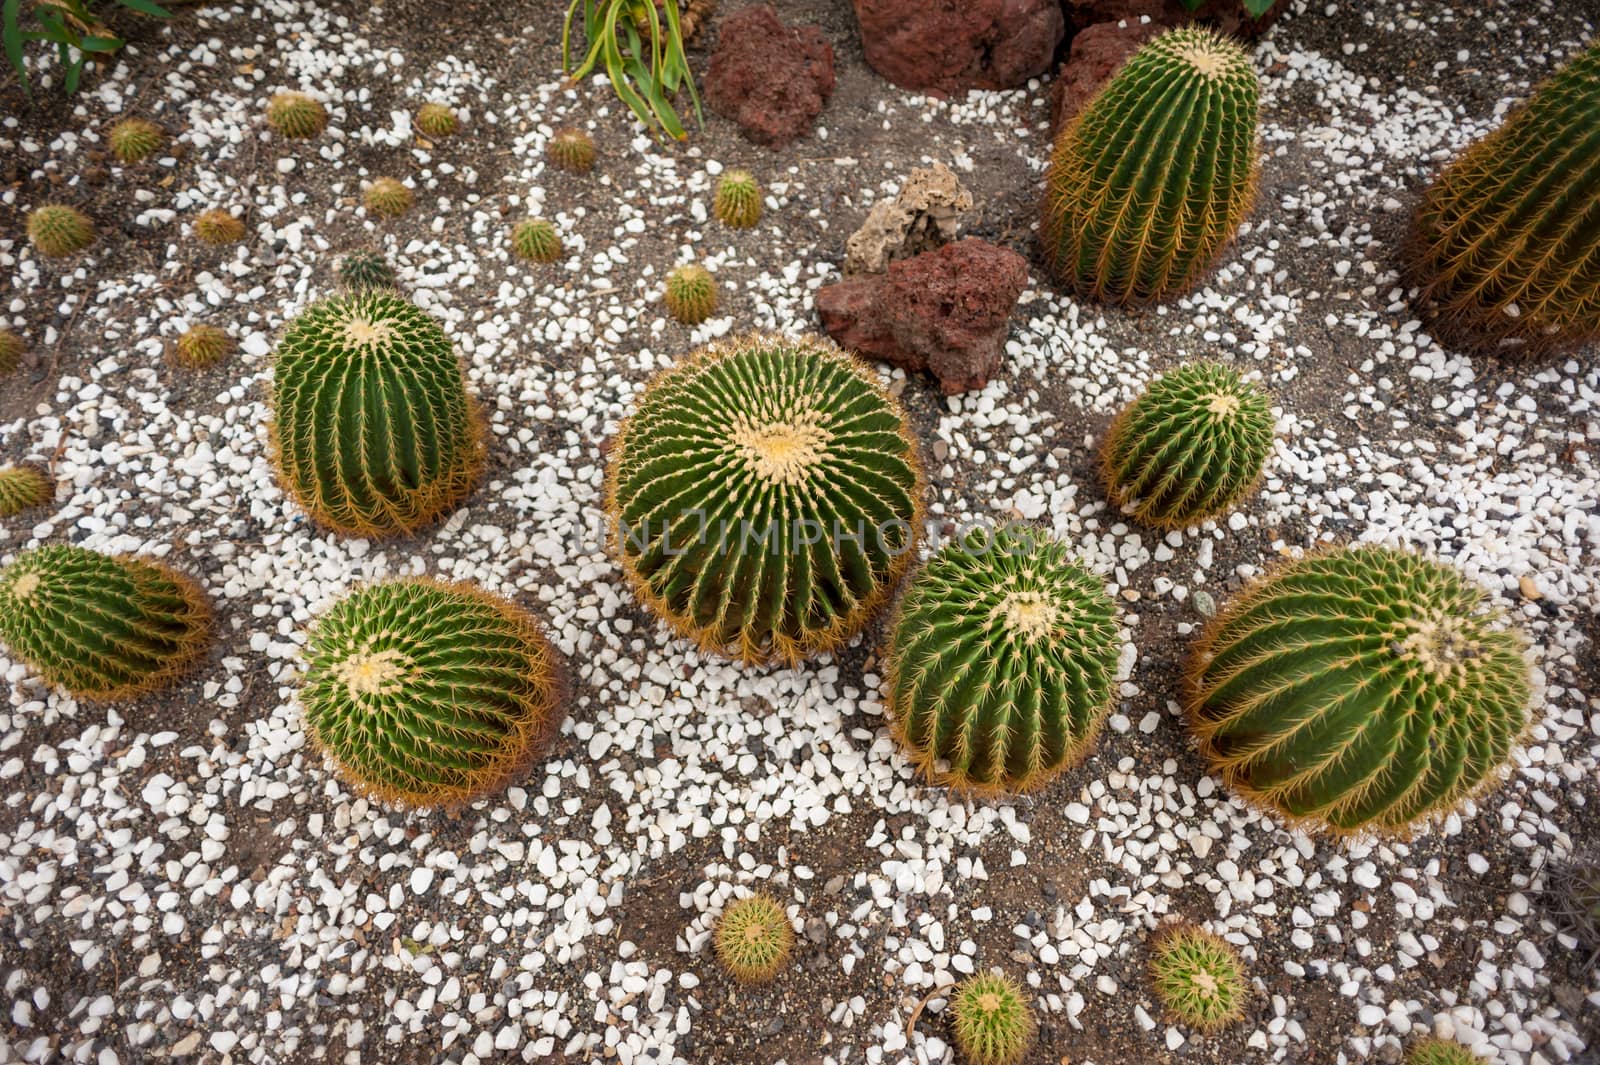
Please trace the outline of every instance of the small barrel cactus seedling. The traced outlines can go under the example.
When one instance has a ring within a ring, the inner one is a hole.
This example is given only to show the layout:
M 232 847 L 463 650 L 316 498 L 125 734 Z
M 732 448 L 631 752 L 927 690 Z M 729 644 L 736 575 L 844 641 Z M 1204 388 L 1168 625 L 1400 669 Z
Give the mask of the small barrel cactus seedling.
M 51 258 L 62 257 L 76 253 L 88 247 L 95 240 L 95 229 L 88 217 L 73 207 L 56 204 L 47 204 L 36 209 L 28 215 L 27 230 L 30 241 L 40 255 Z
M 429 137 L 439 139 L 455 133 L 458 127 L 458 120 L 456 114 L 449 106 L 435 102 L 428 102 L 420 106 L 415 117 L 415 126 L 420 132 Z
M 563 242 L 554 225 L 545 219 L 527 219 L 517 224 L 513 229 L 511 239 L 512 252 L 520 259 L 541 263 L 552 263 L 563 255 Z
M 128 557 L 112 557 L 76 546 L 52 545 L 25 552 L 0 573 L 0 641 L 51 683 L 80 698 L 100 700 L 125 699 L 163 686 L 191 667 L 208 645 L 211 611 L 203 592 L 188 578 L 157 562 Z
M 173 343 L 170 356 L 175 363 L 187 369 L 202 369 L 215 365 L 233 351 L 234 345 L 226 331 L 220 327 L 207 324 L 199 324 L 191 327 L 179 336 Z
M 547 156 L 553 164 L 562 169 L 582 173 L 590 171 L 594 164 L 596 153 L 594 142 L 588 133 L 577 129 L 562 129 L 553 135 L 547 145 Z
M 0 377 L 11 374 L 19 368 L 26 350 L 26 346 L 22 338 L 8 328 L 0 328 Z
M 1015 1065 L 1023 1059 L 1033 1042 L 1035 1030 L 1034 1020 L 1020 985 L 1010 977 L 997 973 L 974 975 L 958 984 L 950 1000 L 956 1044 L 963 1058 L 974 1065 Z
M 303 93 L 290 91 L 276 94 L 268 103 L 266 114 L 268 124 L 275 132 L 284 137 L 300 139 L 313 137 L 323 132 L 327 124 L 327 114 L 322 104 Z
M 1413 1045 L 1405 1059 L 1405 1065 L 1485 1065 L 1485 1060 L 1475 1055 L 1463 1045 L 1457 1043 L 1436 1038 L 1427 1038 Z
M 1058 279 L 1083 295 L 1116 303 L 1147 303 L 1187 290 L 1206 274 L 1255 201 L 1259 86 L 1248 56 L 1236 43 L 1207 29 L 1180 27 L 1145 44 L 1059 134 L 1046 180 L 1042 241 L 1047 260 Z
M 767 893 L 756 894 L 730 902 L 716 922 L 714 933 L 714 945 L 717 957 L 730 974 L 741 983 L 756 984 L 769 982 L 789 957 L 794 943 L 793 931 L 783 905 Z
M 389 290 L 368 289 L 314 304 L 287 326 L 275 352 L 272 406 L 274 458 L 284 487 L 322 526 L 353 535 L 385 535 L 411 531 L 434 520 L 459 503 L 475 483 L 484 458 L 477 410 L 466 389 L 462 368 L 443 329 L 425 313 Z
M 218 246 L 236 243 L 244 238 L 246 231 L 245 224 L 226 210 L 222 209 L 208 209 L 197 216 L 194 222 L 194 234 L 200 240 L 208 245 Z
M 663 299 L 668 312 L 681 323 L 692 326 L 701 323 L 715 312 L 719 300 L 714 278 L 705 268 L 695 264 L 683 264 L 670 271 L 665 280 Z
M 753 227 L 758 223 L 762 212 L 762 198 L 760 188 L 754 176 L 748 170 L 734 169 L 725 172 L 718 181 L 714 195 L 713 208 L 715 216 L 725 225 L 740 229 Z
M 1110 707 L 1120 647 L 1116 610 L 1102 580 L 1073 560 L 1063 545 L 1041 530 L 1006 527 L 994 533 L 976 531 L 943 547 L 913 579 L 899 606 L 888 661 L 888 701 L 893 732 L 925 775 L 935 781 L 982 792 L 1021 791 L 1036 787 L 1078 761 L 1094 741 Z
M 607 481 L 606 503 L 621 567 L 635 594 L 676 630 L 704 647 L 751 662 L 794 662 L 836 647 L 856 633 L 890 593 L 909 563 L 921 514 L 921 474 L 903 412 L 864 366 L 826 341 L 755 335 L 701 351 L 653 380 L 614 440 Z
M 370 182 L 363 194 L 363 202 L 369 212 L 380 217 L 388 218 L 401 216 L 413 206 L 414 198 L 412 191 L 395 178 L 379 177 Z
M 121 163 L 129 165 L 142 161 L 159 149 L 163 140 L 163 131 L 153 123 L 141 118 L 134 117 L 120 120 L 111 127 L 108 136 L 108 141 L 111 152 Z
M 0 467 L 0 517 L 12 517 L 26 510 L 40 506 L 51 499 L 54 487 L 44 471 L 32 465 Z
M 510 602 L 469 585 L 411 578 L 365 587 L 341 600 L 316 622 L 308 639 L 306 678 L 300 698 L 310 739 L 333 758 L 341 776 L 361 793 L 408 806 L 455 809 L 514 782 L 543 754 L 564 718 L 566 688 L 559 658 L 533 617 Z
M 1135 520 L 1161 529 L 1181 529 L 1227 513 L 1252 492 L 1260 480 L 1273 446 L 1274 422 L 1267 393 L 1224 365 L 1203 362 L 1188 364 L 1158 378 L 1116 418 L 1102 446 L 1101 467 L 1108 495 L 1115 506 L 1131 505 Z
M 1414 554 L 1375 546 L 1329 550 L 1281 565 L 1238 596 L 1211 622 L 1196 648 L 1187 672 L 1186 697 L 1191 724 L 1203 753 L 1231 788 L 1272 812 L 1341 834 L 1368 828 L 1401 833 L 1423 818 L 1446 812 L 1494 781 L 1527 724 L 1532 678 L 1522 639 L 1487 602 L 1487 594 L 1451 566 Z
M 392 289 L 398 286 L 395 272 L 382 253 L 371 249 L 358 249 L 347 254 L 338 262 L 337 273 L 340 284 L 347 292 L 354 292 L 369 288 Z
M 1596 42 L 1541 86 L 1493 132 L 1469 148 L 1442 173 L 1427 192 L 1417 216 L 1407 258 L 1413 282 L 1421 287 L 1419 306 L 1435 334 L 1448 345 L 1468 350 L 1537 353 L 1575 345 L 1600 335 L 1600 42 Z
M 1164 927 L 1153 940 L 1150 967 L 1156 994 L 1167 1009 L 1179 1022 L 1203 1032 L 1213 1032 L 1243 1017 L 1248 994 L 1248 987 L 1242 962 L 1234 948 L 1221 938 L 1193 924 L 1175 923 Z

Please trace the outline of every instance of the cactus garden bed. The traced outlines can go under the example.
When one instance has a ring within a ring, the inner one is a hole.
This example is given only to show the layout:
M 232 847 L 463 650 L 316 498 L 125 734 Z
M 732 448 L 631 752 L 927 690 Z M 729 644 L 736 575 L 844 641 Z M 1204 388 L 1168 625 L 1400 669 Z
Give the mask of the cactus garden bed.
M 0 1062 L 586 1062 L 797 1065 L 1020 1060 L 1029 1064 L 1595 1063 L 1600 1036 L 1594 873 L 1584 911 L 1570 862 L 1600 842 L 1600 349 L 1471 356 L 1434 342 L 1400 273 L 1414 215 L 1435 175 L 1600 33 L 1597 3 L 1291 3 L 1225 85 L 1259 84 L 1261 161 L 1254 207 L 1194 289 L 1123 309 L 1040 248 L 1041 197 L 1052 152 L 1050 81 L 944 99 L 896 89 L 867 67 L 848 0 L 774 3 L 784 23 L 814 23 L 836 52 L 837 83 L 811 134 L 783 148 L 759 147 L 714 113 L 681 144 L 653 139 L 602 78 L 563 82 L 560 5 L 274 2 L 183 6 L 170 22 L 141 22 L 70 98 L 49 63 L 0 91 L 0 320 L 22 350 L 0 349 L 0 469 L 0 499 L 0 691 Z M 839 280 L 849 235 L 918 168 L 944 163 L 973 197 L 960 230 L 1026 257 L 1029 277 L 990 383 L 951 397 L 929 376 L 770 339 L 691 352 L 750 333 L 818 333 L 817 289 Z M 972 527 L 1022 522 L 1054 539 L 991 565 L 944 557 L 906 594 L 899 562 L 841 551 L 838 572 L 742 569 L 748 587 L 804 584 L 811 609 L 697 582 L 705 567 L 607 546 L 607 512 L 657 514 L 667 489 L 727 497 L 694 441 L 724 431 L 778 503 L 827 460 L 837 509 L 919 521 L 946 545 Z M 1397 659 L 1426 674 L 1434 732 L 1392 744 L 1417 786 L 1351 785 L 1359 743 L 1316 746 L 1286 782 L 1259 755 L 1253 725 L 1281 699 L 1375 717 L 1384 695 L 1282 683 L 1250 648 L 1299 653 L 1315 643 L 1379 677 Z M 1229 440 L 1175 438 L 1161 470 L 1223 455 L 1204 501 L 1161 497 L 1147 438 L 1241 412 L 1250 420 Z M 1041 676 L 1060 684 L 1061 732 L 956 733 Z M 758 416 L 792 366 L 814 375 L 780 438 Z M 858 413 L 861 437 L 829 436 L 810 415 L 836 402 Z M 759 213 L 740 184 L 718 216 L 718 179 L 739 169 L 760 183 Z M 1230 366 L 1153 388 L 1152 380 L 1200 359 Z M 729 1 L 687 53 L 700 75 Z M 434 658 L 407 656 L 409 632 L 430 632 Z M 405 366 L 359 361 L 406 343 Z

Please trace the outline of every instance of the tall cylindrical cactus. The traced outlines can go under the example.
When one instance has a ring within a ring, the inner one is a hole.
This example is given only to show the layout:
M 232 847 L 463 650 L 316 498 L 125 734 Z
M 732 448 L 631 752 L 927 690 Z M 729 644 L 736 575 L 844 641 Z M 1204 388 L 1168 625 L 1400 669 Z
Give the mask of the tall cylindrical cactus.
M 1538 352 L 1576 344 L 1600 335 L 1600 44 L 1596 42 L 1536 90 L 1528 102 L 1446 168 L 1425 195 L 1416 219 L 1408 257 L 1412 279 L 1421 289 L 1419 306 L 1433 333 L 1448 346 L 1477 351 Z
M 204 594 L 193 581 L 160 563 L 138 558 L 109 556 L 72 545 L 52 545 L 25 552 L 0 573 L 0 641 L 52 683 L 83 699 L 106 700 L 129 698 L 163 686 L 191 667 L 208 646 L 211 610 Z
M 1117 303 L 1147 303 L 1191 288 L 1210 268 L 1255 201 L 1259 83 L 1248 56 L 1236 43 L 1209 30 L 1183 27 L 1166 33 L 1143 46 L 1058 136 L 1046 181 L 1042 241 L 1046 257 L 1059 280 L 1085 295 Z
M 369 288 L 312 305 L 286 328 L 275 352 L 272 403 L 274 456 L 284 487 L 322 526 L 353 535 L 384 535 L 410 531 L 433 521 L 460 502 L 475 484 L 483 462 L 482 436 L 476 407 L 467 391 L 463 370 L 443 329 L 432 318 L 390 290 Z
M 1245 591 L 1208 625 L 1189 665 L 1186 696 L 1191 723 L 1203 752 L 1229 786 L 1272 811 L 1334 832 L 1402 831 L 1431 815 L 1445 812 L 1493 781 L 1526 727 L 1532 681 L 1521 638 L 1487 602 L 1485 593 L 1452 567 L 1411 553 L 1375 547 L 1327 550 L 1283 565 Z

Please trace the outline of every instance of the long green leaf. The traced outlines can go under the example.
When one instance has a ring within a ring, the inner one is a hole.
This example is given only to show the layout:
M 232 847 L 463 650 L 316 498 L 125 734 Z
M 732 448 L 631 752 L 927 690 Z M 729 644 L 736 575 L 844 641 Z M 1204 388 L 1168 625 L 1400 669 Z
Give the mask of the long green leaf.
M 21 0 L 4 0 L 0 7 L 0 37 L 6 57 L 18 77 L 23 89 L 25 97 L 32 102 L 31 87 L 22 53 L 23 38 L 20 29 L 20 10 Z
M 167 19 L 172 18 L 171 13 L 151 0 L 116 0 L 119 4 L 133 10 L 156 18 Z

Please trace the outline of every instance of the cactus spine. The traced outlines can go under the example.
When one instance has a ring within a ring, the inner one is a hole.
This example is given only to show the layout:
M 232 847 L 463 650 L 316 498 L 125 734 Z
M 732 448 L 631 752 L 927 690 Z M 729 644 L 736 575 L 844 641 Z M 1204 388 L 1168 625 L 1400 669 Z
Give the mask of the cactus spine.
M 717 183 L 713 204 L 714 215 L 724 224 L 737 229 L 751 228 L 758 223 L 762 212 L 762 201 L 760 188 L 755 178 L 748 170 L 734 169 L 725 172 Z
M 1042 243 L 1056 277 L 1083 295 L 1116 303 L 1148 303 L 1188 290 L 1209 270 L 1255 201 L 1259 85 L 1248 56 L 1233 42 L 1209 30 L 1180 27 L 1145 44 L 1059 134 L 1046 180 Z
M 141 118 L 134 117 L 120 120 L 111 127 L 108 136 L 108 144 L 113 155 L 123 164 L 130 165 L 143 161 L 160 147 L 163 140 L 163 133 L 159 126 Z
M 187 369 L 203 369 L 215 365 L 232 352 L 234 346 L 232 340 L 224 329 L 210 324 L 198 324 L 188 329 L 175 340 L 170 354 L 174 362 Z
M 268 124 L 279 135 L 294 139 L 302 139 L 318 136 L 327 126 L 327 113 L 319 102 L 302 93 L 290 91 L 276 94 L 268 103 L 266 114 Z
M 215 246 L 219 246 L 238 242 L 244 238 L 246 230 L 243 222 L 224 209 L 209 209 L 197 216 L 194 223 L 194 235 L 204 243 Z
M 699 324 L 715 313 L 718 297 L 715 281 L 709 271 L 697 264 L 685 264 L 672 269 L 666 277 L 663 295 L 664 304 L 669 312 L 677 321 L 690 326 Z
M 43 470 L 31 465 L 0 467 L 0 517 L 9 518 L 22 512 L 42 505 L 51 499 L 53 494 L 53 485 Z
M 95 234 L 93 224 L 83 213 L 70 206 L 47 203 L 28 214 L 27 230 L 30 241 L 39 254 L 48 258 L 58 258 L 80 252 L 94 242 Z
M 520 259 L 533 262 L 548 263 L 558 260 L 563 254 L 563 244 L 558 232 L 552 223 L 543 219 L 528 219 L 517 224 L 512 231 L 511 246 L 514 254 Z
M 596 154 L 595 144 L 589 134 L 579 129 L 564 129 L 554 133 L 547 146 L 547 156 L 554 165 L 562 169 L 578 173 L 587 173 L 593 168 Z
M 1486 1060 L 1477 1056 L 1465 1047 L 1457 1043 L 1436 1038 L 1427 1038 L 1414 1045 L 1405 1058 L 1405 1065 L 1486 1065 Z
M 975 1065 L 1018 1065 L 1031 1047 L 1035 1032 L 1034 1020 L 1020 985 L 1010 977 L 999 973 L 970 976 L 958 985 L 950 1001 L 957 1047 L 965 1060 Z
M 435 102 L 427 102 L 420 106 L 415 117 L 415 124 L 418 130 L 428 137 L 439 139 L 455 133 L 458 127 L 457 116 L 449 106 Z
M 379 251 L 368 249 L 358 249 L 347 254 L 340 261 L 337 268 L 338 279 L 343 289 L 348 292 L 355 292 L 368 288 L 392 289 L 398 286 L 395 271 Z
M 1164 927 L 1153 940 L 1150 968 L 1156 993 L 1171 1014 L 1182 1023 L 1203 1032 L 1213 1032 L 1243 1017 L 1248 990 L 1243 964 L 1232 946 L 1219 937 L 1193 924 L 1175 923 Z
M 0 327 L 0 378 L 15 372 L 20 367 L 23 356 L 26 352 L 26 346 L 22 338 L 8 328 Z
M 397 217 L 405 213 L 413 206 L 414 198 L 412 191 L 399 181 L 388 177 L 380 177 L 373 180 L 364 191 L 363 202 L 370 213 L 382 218 L 390 218 Z
M 783 905 L 767 893 L 757 893 L 729 903 L 715 924 L 714 945 L 718 960 L 740 983 L 759 984 L 771 981 L 791 954 L 794 941 L 793 931 Z

